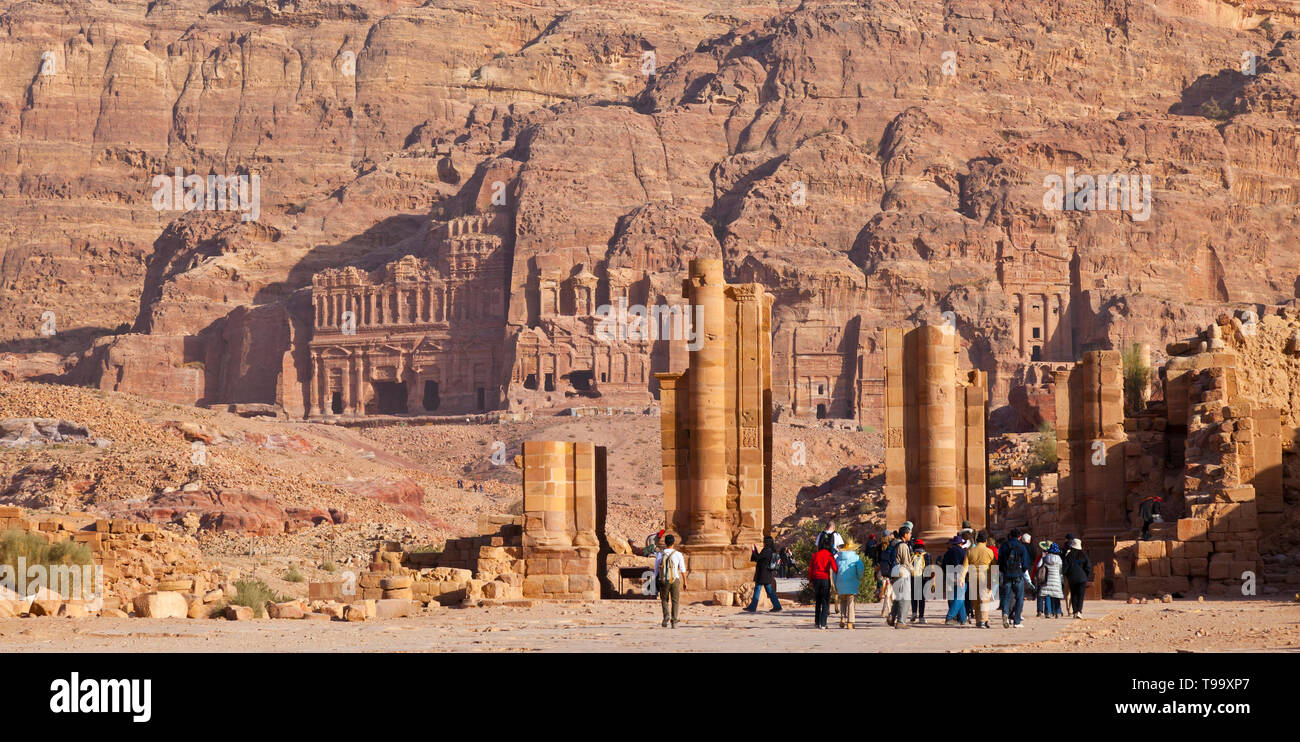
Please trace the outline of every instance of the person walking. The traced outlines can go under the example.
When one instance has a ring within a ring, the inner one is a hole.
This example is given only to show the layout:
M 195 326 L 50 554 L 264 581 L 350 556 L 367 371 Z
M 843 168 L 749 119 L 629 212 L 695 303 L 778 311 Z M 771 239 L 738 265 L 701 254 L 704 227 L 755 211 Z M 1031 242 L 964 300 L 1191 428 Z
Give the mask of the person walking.
M 845 544 L 836 556 L 836 569 L 835 588 L 837 592 L 840 621 L 840 628 L 854 629 L 855 606 L 865 566 L 863 561 L 856 552 L 856 545 L 850 542 Z
M 911 571 L 913 582 L 913 594 L 911 602 L 911 614 L 910 623 L 926 624 L 925 611 L 925 589 L 933 582 L 933 574 L 927 574 L 927 570 L 933 563 L 933 559 L 926 549 L 923 539 L 917 538 L 910 545 L 912 553 Z
M 994 552 L 987 546 L 988 536 L 983 530 L 976 535 L 976 543 L 967 551 L 965 563 L 969 593 L 971 597 L 975 627 L 991 628 L 988 617 L 992 589 L 990 579 L 991 566 L 995 563 Z
M 1064 596 L 1063 590 L 1061 550 L 1057 544 L 1052 543 L 1041 559 L 1043 572 L 1039 592 L 1045 601 L 1044 610 L 1044 615 L 1050 618 L 1057 618 L 1062 616 L 1061 601 Z
M 821 539 L 821 547 L 815 552 L 810 560 L 808 579 L 813 588 L 815 604 L 815 624 L 817 628 L 826 629 L 829 611 L 831 579 L 838 569 L 829 539 Z
M 669 627 L 676 628 L 679 618 L 680 593 L 686 572 L 685 560 L 680 552 L 674 548 L 675 536 L 670 533 L 663 538 L 665 549 L 655 554 L 655 573 L 657 577 L 657 586 L 660 597 L 663 615 L 662 627 Z
M 903 524 L 898 531 L 898 537 L 895 542 L 893 564 L 891 568 L 891 583 L 894 593 L 894 602 L 888 623 L 897 630 L 908 626 L 903 620 L 903 607 L 910 602 L 912 587 L 911 583 L 912 551 L 909 545 L 912 525 L 909 520 Z
M 1071 539 L 1068 543 L 1069 550 L 1065 554 L 1063 561 L 1063 569 L 1065 580 L 1069 585 L 1072 614 L 1074 618 L 1081 619 L 1086 588 L 1092 573 L 1092 566 L 1087 554 L 1083 551 L 1081 543 L 1078 539 Z
M 1028 566 L 1026 553 L 1018 529 L 1012 529 L 1007 540 L 998 557 L 999 577 L 1001 581 L 1003 601 L 1003 627 L 1021 628 L 1024 593 L 1024 575 Z
M 890 561 L 893 557 L 896 534 L 886 532 L 881 542 L 879 559 L 876 560 L 877 594 L 880 598 L 881 608 L 881 618 L 888 619 L 892 612 L 893 598 L 890 575 L 892 565 Z
M 1142 521 L 1141 540 L 1150 540 L 1150 525 L 1160 517 L 1160 508 L 1163 498 L 1159 496 L 1150 496 L 1142 501 L 1139 507 L 1139 514 Z
M 1046 607 L 1047 603 L 1046 596 L 1042 589 L 1045 578 L 1044 563 L 1044 558 L 1053 544 L 1050 540 L 1045 540 L 1038 543 L 1032 550 L 1028 550 L 1032 567 L 1031 572 L 1036 600 L 1036 617 L 1043 617 L 1047 615 Z
M 828 522 L 826 528 L 819 536 L 817 547 L 820 547 L 822 541 L 828 541 L 833 554 L 843 547 L 844 539 L 840 534 L 836 532 L 836 527 L 834 522 Z
M 956 535 L 950 541 L 947 550 L 941 559 L 941 565 L 944 569 L 945 590 L 952 596 L 948 601 L 948 611 L 944 620 L 945 625 L 955 623 L 962 626 L 967 622 L 965 572 L 966 552 L 961 535 Z
M 754 577 L 754 586 L 753 597 L 749 605 L 742 610 L 752 613 L 756 612 L 761 593 L 766 590 L 770 602 L 772 606 L 769 612 L 780 612 L 782 608 L 775 589 L 775 572 L 780 568 L 782 559 L 781 553 L 777 549 L 773 538 L 769 535 L 764 537 L 764 548 L 760 551 L 755 546 L 751 548 L 751 561 L 756 563 Z

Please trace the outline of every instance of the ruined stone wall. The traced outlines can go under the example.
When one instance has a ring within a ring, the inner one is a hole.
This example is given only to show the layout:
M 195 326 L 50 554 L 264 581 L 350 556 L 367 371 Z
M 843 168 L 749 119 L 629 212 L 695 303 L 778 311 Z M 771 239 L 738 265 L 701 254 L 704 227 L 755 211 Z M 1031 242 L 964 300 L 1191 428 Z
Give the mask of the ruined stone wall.
M 523 447 L 523 490 L 524 504 L 522 550 L 524 569 L 523 593 L 525 597 L 561 599 L 567 598 L 598 599 L 601 593 L 598 577 L 606 494 L 606 448 L 586 442 L 525 441 Z

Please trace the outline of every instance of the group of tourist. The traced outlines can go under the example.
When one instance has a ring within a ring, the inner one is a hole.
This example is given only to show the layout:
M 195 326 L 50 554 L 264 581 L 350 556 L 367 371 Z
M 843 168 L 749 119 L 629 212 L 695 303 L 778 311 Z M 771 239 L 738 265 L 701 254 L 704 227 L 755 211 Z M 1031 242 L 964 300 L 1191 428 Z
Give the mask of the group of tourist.
M 944 624 L 991 628 L 990 606 L 996 591 L 1003 628 L 1021 628 L 1026 591 L 1033 591 L 1038 618 L 1062 618 L 1067 599 L 1073 618 L 1083 618 L 1084 594 L 1092 576 L 1092 565 L 1079 539 L 1068 533 L 1060 544 L 1047 540 L 1035 542 L 1030 534 L 1013 529 L 999 540 L 992 540 L 984 530 L 976 532 L 967 521 L 949 541 L 937 566 L 923 540 L 914 536 L 911 521 L 880 537 L 870 536 L 860 556 L 831 523 L 817 537 L 808 563 L 807 580 L 813 596 L 815 627 L 828 629 L 832 594 L 839 596 L 835 606 L 841 628 L 854 629 L 856 603 L 868 562 L 875 566 L 876 587 L 886 624 L 898 629 L 925 622 L 927 598 L 942 595 L 948 604 Z M 677 628 L 681 587 L 687 571 L 685 559 L 675 545 L 675 537 L 662 531 L 647 537 L 645 555 L 653 554 L 656 588 L 661 600 L 664 627 Z M 795 562 L 791 548 L 778 549 L 772 536 L 765 537 L 762 549 L 752 547 L 750 560 L 755 563 L 753 597 L 743 611 L 756 613 L 761 594 L 766 593 L 773 613 L 783 611 L 776 592 L 775 578 L 788 575 Z

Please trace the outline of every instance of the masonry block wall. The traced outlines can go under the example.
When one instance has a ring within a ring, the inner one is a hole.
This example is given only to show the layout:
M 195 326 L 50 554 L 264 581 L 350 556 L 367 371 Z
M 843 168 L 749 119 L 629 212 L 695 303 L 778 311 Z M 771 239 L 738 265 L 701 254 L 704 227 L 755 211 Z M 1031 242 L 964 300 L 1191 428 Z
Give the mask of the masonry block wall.
M 522 551 L 525 571 L 523 593 L 527 598 L 578 599 L 599 599 L 601 591 L 597 576 L 606 492 L 606 449 L 588 442 L 526 441 L 523 447 L 523 477 L 524 505 Z
M 681 538 L 688 564 L 682 599 L 692 602 L 713 599 L 716 591 L 738 591 L 753 578 L 749 547 L 760 543 L 771 526 L 772 395 L 771 388 L 771 308 L 775 298 L 759 284 L 725 284 L 721 259 L 692 260 L 682 294 L 693 306 L 700 306 L 699 348 L 690 352 L 687 371 L 657 374 L 660 386 L 665 523 Z
M 886 518 L 891 528 L 905 520 L 912 520 L 917 534 L 938 550 L 955 534 L 965 519 L 978 529 L 985 527 L 987 509 L 985 431 L 987 416 L 987 374 L 981 371 L 958 372 L 956 335 L 942 327 L 924 326 L 909 331 L 899 328 L 888 329 L 885 336 Z

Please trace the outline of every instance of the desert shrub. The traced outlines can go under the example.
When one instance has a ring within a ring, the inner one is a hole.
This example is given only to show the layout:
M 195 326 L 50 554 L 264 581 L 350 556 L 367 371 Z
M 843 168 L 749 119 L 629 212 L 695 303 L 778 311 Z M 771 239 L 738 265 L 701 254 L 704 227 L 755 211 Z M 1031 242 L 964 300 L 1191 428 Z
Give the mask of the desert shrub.
M 429 543 L 414 549 L 414 553 L 442 553 L 444 545 L 442 544 Z
M 1007 486 L 1010 482 L 1011 477 L 1008 472 L 991 472 L 988 477 L 988 489 L 993 490 Z
M 1227 121 L 1232 115 L 1220 105 L 1216 100 L 1210 99 L 1201 104 L 1199 108 L 1199 113 L 1203 116 L 1210 119 L 1218 121 Z
M 1026 474 L 1030 477 L 1038 476 L 1045 472 L 1054 471 L 1057 466 L 1057 443 L 1055 429 L 1050 423 L 1044 422 L 1040 428 L 1037 436 L 1033 442 Z
M 286 571 L 283 578 L 285 581 L 295 583 L 303 582 L 305 578 L 296 566 L 291 566 Z
M 254 615 L 259 618 L 263 617 L 265 602 L 277 602 L 277 596 L 266 583 L 259 579 L 250 579 L 237 580 L 235 584 L 236 596 L 229 600 L 230 604 L 249 607 L 254 611 Z
M 327 561 L 319 565 L 319 569 L 326 572 L 331 573 L 335 572 L 337 569 L 337 565 L 331 561 Z
M 23 558 L 26 565 L 85 565 L 92 563 L 92 556 L 88 546 L 84 544 L 70 541 L 51 544 L 36 533 L 17 530 L 8 530 L 0 539 L 0 564 L 9 565 L 16 573 L 19 557 Z
M 513 502 L 507 507 L 507 514 L 518 516 L 523 515 L 524 511 L 524 506 L 523 499 L 521 498 Z
M 1124 389 L 1125 414 L 1130 416 L 1142 412 L 1145 408 L 1145 401 L 1143 397 L 1150 375 L 1151 370 L 1142 357 L 1139 346 L 1135 344 L 1123 352 L 1122 357 Z

